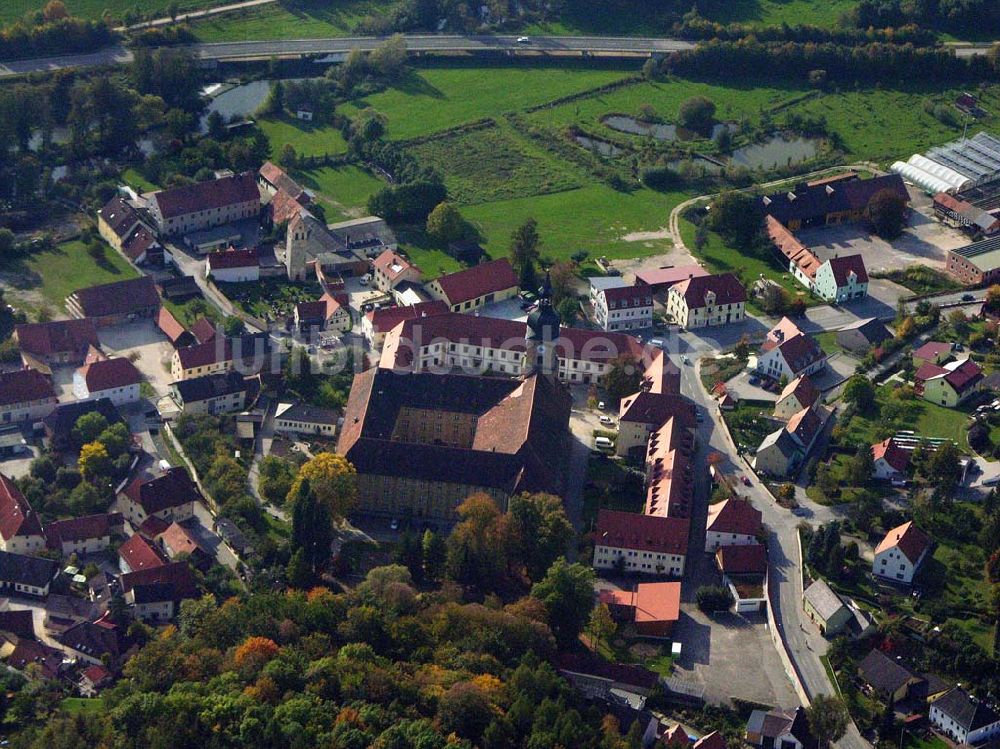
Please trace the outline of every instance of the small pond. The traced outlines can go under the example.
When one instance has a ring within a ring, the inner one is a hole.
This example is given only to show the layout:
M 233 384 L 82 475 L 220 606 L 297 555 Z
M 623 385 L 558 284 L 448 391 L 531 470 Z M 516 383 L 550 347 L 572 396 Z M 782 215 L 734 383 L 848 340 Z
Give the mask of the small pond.
M 590 151 L 595 152 L 601 156 L 606 157 L 616 157 L 620 155 L 624 152 L 621 148 L 607 141 L 597 139 L 582 135 L 575 135 L 574 140 L 580 145 Z
M 693 153 L 689 159 L 678 159 L 667 162 L 666 166 L 675 171 L 679 172 L 684 164 L 688 161 L 694 167 L 696 171 L 705 174 L 718 174 L 722 172 L 724 168 L 721 164 L 709 159 Z
M 651 136 L 655 139 L 663 141 L 683 141 L 703 139 L 704 135 L 673 124 L 644 122 L 628 115 L 610 115 L 603 118 L 603 123 L 610 128 L 625 133 L 646 136 Z M 716 123 L 713 127 L 710 137 L 714 139 L 720 132 L 727 129 L 734 133 L 738 126 L 733 123 Z
M 212 98 L 201 121 L 201 132 L 207 131 L 207 118 L 213 112 L 218 112 L 227 123 L 235 117 L 239 119 L 252 116 L 264 102 L 269 94 L 271 87 L 271 80 L 259 80 L 233 87 Z
M 731 158 L 732 163 L 755 169 L 769 170 L 806 161 L 818 155 L 821 139 L 776 134 L 761 142 L 739 148 L 734 151 Z

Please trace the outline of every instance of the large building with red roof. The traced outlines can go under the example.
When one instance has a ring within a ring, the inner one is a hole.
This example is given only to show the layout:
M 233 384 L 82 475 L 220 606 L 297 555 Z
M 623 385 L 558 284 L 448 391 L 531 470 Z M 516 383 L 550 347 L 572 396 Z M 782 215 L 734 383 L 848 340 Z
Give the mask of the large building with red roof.
M 501 301 L 515 297 L 518 290 L 518 278 L 509 261 L 505 259 L 498 259 L 442 276 L 428 284 L 428 290 L 434 298 L 444 300 L 453 312 L 469 312 L 491 303 Z
M 382 348 L 386 335 L 399 324 L 407 319 L 414 319 L 450 312 L 447 304 L 441 300 L 428 301 L 409 306 L 398 306 L 375 309 L 366 313 L 361 322 L 362 333 L 369 344 L 376 351 Z
M 148 201 L 148 209 L 157 229 L 161 235 L 185 234 L 247 219 L 255 219 L 259 217 L 261 205 L 260 195 L 254 175 L 248 172 L 152 193 Z
M 729 273 L 688 278 L 672 286 L 667 295 L 667 313 L 677 324 L 686 329 L 721 325 L 743 321 L 745 316 L 746 290 L 736 276 Z
M 18 554 L 34 554 L 43 551 L 46 546 L 40 519 L 12 479 L 0 473 L 0 550 Z
M 875 549 L 872 565 L 873 574 L 896 583 L 911 584 L 914 578 L 932 546 L 932 540 L 910 521 L 888 531 L 883 539 Z
M 600 328 L 607 331 L 615 331 L 638 330 L 651 327 L 653 323 L 653 293 L 651 287 L 644 285 L 637 284 L 630 286 L 613 286 L 600 289 L 593 295 L 595 321 Z
M 124 521 L 120 512 L 98 514 L 56 521 L 45 526 L 45 535 L 48 548 L 58 551 L 67 557 L 72 554 L 83 555 L 104 552 L 110 547 L 113 541 L 123 533 Z
M 153 516 L 169 522 L 182 521 L 191 517 L 194 511 L 194 503 L 201 499 L 201 494 L 186 471 L 181 468 L 171 468 L 162 475 L 151 479 L 135 478 L 118 494 L 125 516 L 134 526 L 138 526 L 147 518 Z
M 140 385 L 143 380 L 142 375 L 129 358 L 117 358 L 113 359 L 102 359 L 86 364 L 74 373 L 73 386 L 74 394 L 78 400 L 85 400 L 107 398 L 116 406 L 137 402 L 140 398 Z
M 81 319 L 72 319 L 39 323 L 31 323 L 16 325 L 14 333 L 14 339 L 20 349 L 22 360 L 27 367 L 38 361 L 47 365 L 65 364 L 72 365 L 81 364 L 90 348 L 100 346 L 95 326 L 91 320 Z
M 595 542 L 593 565 L 595 569 L 681 577 L 684 571 L 688 542 L 690 522 L 687 518 L 682 518 L 647 515 L 602 509 L 598 515 L 594 536 Z
M 46 418 L 56 407 L 58 402 L 55 390 L 49 378 L 37 370 L 31 369 L 22 369 L 9 372 L 0 372 L 0 424 L 8 424 L 29 421 L 35 422 Z
M 160 551 L 155 543 L 147 539 L 141 533 L 135 533 L 118 548 L 119 566 L 123 574 L 160 567 L 167 563 L 167 559 Z
M 761 528 L 762 514 L 746 499 L 728 499 L 709 506 L 706 528 L 705 551 L 713 552 L 721 547 L 756 544 Z
M 674 624 L 680 619 L 680 608 L 681 583 L 677 582 L 638 583 L 634 590 L 604 590 L 599 593 L 599 600 L 607 605 L 615 618 L 634 625 L 637 635 L 648 637 L 666 638 L 671 635 Z

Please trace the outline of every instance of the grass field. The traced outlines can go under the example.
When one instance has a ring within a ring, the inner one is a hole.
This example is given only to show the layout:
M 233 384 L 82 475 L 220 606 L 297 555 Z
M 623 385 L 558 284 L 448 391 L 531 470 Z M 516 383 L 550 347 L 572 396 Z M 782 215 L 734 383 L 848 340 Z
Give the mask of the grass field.
M 122 173 L 122 177 L 126 184 L 140 192 L 146 192 L 158 190 L 160 186 L 153 183 L 147 179 L 134 168 L 128 168 Z
M 593 258 L 604 254 L 610 258 L 631 258 L 651 255 L 668 250 L 672 245 L 669 239 L 634 242 L 624 240 L 623 236 L 634 231 L 655 231 L 667 226 L 670 210 L 687 197 L 681 193 L 658 193 L 644 188 L 631 193 L 618 192 L 604 185 L 594 184 L 579 189 L 547 195 L 525 197 L 462 208 L 463 215 L 479 229 L 483 237 L 483 245 L 494 257 L 508 253 L 512 231 L 529 217 L 537 219 L 542 240 L 541 255 L 554 259 L 566 259 L 579 250 L 587 250 Z
M 533 143 L 518 137 L 510 127 L 495 127 L 487 129 L 461 133 L 415 145 L 410 150 L 421 164 L 435 167 L 444 175 L 450 197 L 456 202 L 464 204 L 482 203 L 532 194 L 544 194 L 582 187 L 588 179 L 569 164 L 552 158 L 549 154 L 539 151 Z
M 547 102 L 571 94 L 607 84 L 637 70 L 637 64 L 591 66 L 580 64 L 541 64 L 531 66 L 479 67 L 451 64 L 421 67 L 412 71 L 405 80 L 393 88 L 343 106 L 340 110 L 348 115 L 369 105 L 388 117 L 388 134 L 395 139 L 406 139 L 435 132 L 461 124 Z
M 275 4 L 237 11 L 192 23 L 191 29 L 201 41 L 210 42 L 263 40 L 281 38 L 289 39 L 351 36 L 358 22 L 367 15 L 386 7 L 387 3 L 373 0 L 339 0 L 335 3 L 317 0 L 300 0 L 294 10 Z
M 81 17 L 95 19 L 101 18 L 105 10 L 109 10 L 116 19 L 120 19 L 123 13 L 130 9 L 139 8 L 143 14 L 158 17 L 167 16 L 166 10 L 172 0 L 65 0 L 65 4 L 71 15 Z M 45 4 L 45 0 L 3 0 L 0 4 L 0 23 L 5 23 L 21 18 L 27 13 L 41 9 Z M 178 6 L 181 12 L 225 4 L 232 0 L 178 0 Z
M 60 703 L 60 707 L 69 714 L 88 713 L 93 713 L 102 710 L 102 700 L 95 698 L 66 697 Z
M 968 451 L 967 430 L 969 415 L 962 407 L 955 409 L 947 408 L 918 399 L 906 402 L 906 408 L 899 420 L 888 425 L 877 417 L 873 418 L 854 415 L 849 424 L 849 433 L 853 439 L 865 443 L 872 444 L 891 435 L 885 433 L 903 429 L 912 430 L 919 436 L 929 438 L 948 438 L 954 440 L 961 450 Z M 880 401 L 889 397 L 888 387 L 879 388 L 878 397 Z
M 425 279 L 433 279 L 441 275 L 458 271 L 462 269 L 461 263 L 440 249 L 415 245 L 404 241 L 400 246 L 401 250 L 422 270 Z
M 270 139 L 272 158 L 276 158 L 285 144 L 291 144 L 299 155 L 318 156 L 339 154 L 346 151 L 346 144 L 339 130 L 329 125 L 316 125 L 287 117 L 279 119 L 257 119 L 257 125 Z
M 385 183 L 367 172 L 354 166 L 324 167 L 312 170 L 295 172 L 295 176 L 303 186 L 317 192 L 327 208 L 327 218 L 331 223 L 339 218 L 346 219 L 363 215 L 368 197 L 383 187 Z

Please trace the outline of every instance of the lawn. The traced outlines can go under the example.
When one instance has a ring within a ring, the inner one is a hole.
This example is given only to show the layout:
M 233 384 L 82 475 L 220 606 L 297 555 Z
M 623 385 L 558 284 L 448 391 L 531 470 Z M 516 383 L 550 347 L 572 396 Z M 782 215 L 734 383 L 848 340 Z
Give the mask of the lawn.
M 66 7 L 73 16 L 95 19 L 101 18 L 105 10 L 109 10 L 116 19 L 120 20 L 123 13 L 130 9 L 140 8 L 143 13 L 150 16 L 162 17 L 167 15 L 166 10 L 172 0 L 143 0 L 139 3 L 135 0 L 65 0 Z M 27 13 L 41 9 L 45 4 L 45 0 L 3 0 L 0 4 L 0 23 L 6 23 L 21 18 Z M 181 12 L 224 4 L 232 0 L 178 0 L 177 4 Z
M 213 322 L 218 322 L 221 316 L 215 305 L 209 305 L 203 297 L 200 295 L 181 303 L 164 299 L 163 304 L 185 328 L 190 326 L 201 317 L 205 317 Z
M 508 125 L 450 135 L 413 146 L 410 151 L 420 164 L 437 168 L 444 176 L 450 197 L 459 204 L 474 204 L 514 198 L 521 196 L 552 193 L 582 187 L 588 179 L 569 164 L 553 157 L 529 141 L 518 137 Z
M 914 265 L 901 270 L 894 270 L 875 276 L 882 278 L 886 278 L 905 287 L 915 294 L 919 295 L 943 291 L 960 289 L 961 285 L 949 275 L 926 266 Z
M 460 262 L 440 249 L 425 247 L 407 243 L 401 243 L 400 248 L 421 270 L 425 279 L 430 280 L 442 275 L 458 271 L 463 267 Z
M 276 158 L 285 144 L 291 144 L 299 156 L 321 156 L 345 153 L 347 146 L 339 130 L 329 125 L 310 123 L 287 117 L 280 119 L 260 119 L 255 123 L 269 137 L 272 158 Z
M 754 451 L 764 438 L 782 426 L 783 423 L 772 418 L 773 405 L 755 401 L 740 401 L 734 409 L 724 413 L 724 417 L 737 445 Z
M 630 512 L 641 512 L 645 499 L 641 472 L 630 470 L 620 461 L 605 457 L 592 457 L 588 463 L 587 478 L 584 490 L 583 520 L 588 529 L 595 520 L 600 508 L 619 510 Z
M 100 699 L 94 698 L 66 697 L 60 703 L 61 709 L 70 714 L 87 713 L 94 713 L 100 711 L 103 703 Z
M 968 451 L 967 430 L 969 415 L 963 408 L 949 409 L 917 398 L 905 402 L 905 409 L 901 417 L 893 423 L 887 424 L 877 416 L 871 418 L 855 414 L 848 426 L 848 432 L 852 441 L 871 444 L 889 436 L 896 431 L 905 429 L 914 431 L 918 436 L 929 438 L 950 438 L 956 442 L 960 450 Z M 889 397 L 890 386 L 879 388 L 878 397 L 880 402 Z
M 128 168 L 122 174 L 122 178 L 124 182 L 137 191 L 141 193 L 159 190 L 160 186 L 153 183 L 147 179 L 134 168 Z
M 327 207 L 327 217 L 330 222 L 364 215 L 368 198 L 383 187 L 385 183 L 361 168 L 354 166 L 343 166 L 339 167 L 322 167 L 317 169 L 296 172 L 294 176 L 303 186 L 316 192 Z
M 298 0 L 293 10 L 276 3 L 262 7 L 244 9 L 192 23 L 191 29 L 202 42 L 222 42 L 279 39 L 321 38 L 350 36 L 361 19 L 386 7 L 387 3 L 374 0 L 339 0 L 335 3 L 324 0 Z
M 905 733 L 905 745 L 906 749 L 948 749 L 951 745 L 935 734 L 931 733 L 927 738 L 917 736 L 911 733 Z
M 836 26 L 841 16 L 851 10 L 857 4 L 855 0 L 731 0 L 726 3 L 716 5 L 717 10 L 704 13 L 711 20 L 721 23 L 740 23 L 760 25 L 811 25 L 830 28 Z
M 637 242 L 624 239 L 631 232 L 660 230 L 667 226 L 670 210 L 687 197 L 681 193 L 660 193 L 646 189 L 629 192 L 618 192 L 603 184 L 593 184 L 579 189 L 547 195 L 524 197 L 464 207 L 462 213 L 481 233 L 484 246 L 494 258 L 508 253 L 511 233 L 529 217 L 537 220 L 542 241 L 541 255 L 554 259 L 566 259 L 579 250 L 586 250 L 592 258 L 604 255 L 610 258 L 633 258 L 665 252 L 673 246 L 668 238 Z
M 27 290 L 37 290 L 47 303 L 62 311 L 67 296 L 78 289 L 137 277 L 138 273 L 130 266 L 124 258 L 107 245 L 102 260 L 96 261 L 90 257 L 83 243 L 79 241 L 70 241 L 58 245 L 50 251 L 36 253 L 16 263 L 10 270 L 18 276 L 16 288 Z
M 489 66 L 442 62 L 437 65 L 423 65 L 415 69 L 395 87 L 343 106 L 340 110 L 347 114 L 370 106 L 387 116 L 389 137 L 396 139 L 406 139 L 435 132 L 461 124 L 518 110 L 607 84 L 637 71 L 636 63 L 625 64 L 541 63 L 535 61 L 532 65 L 522 64 Z

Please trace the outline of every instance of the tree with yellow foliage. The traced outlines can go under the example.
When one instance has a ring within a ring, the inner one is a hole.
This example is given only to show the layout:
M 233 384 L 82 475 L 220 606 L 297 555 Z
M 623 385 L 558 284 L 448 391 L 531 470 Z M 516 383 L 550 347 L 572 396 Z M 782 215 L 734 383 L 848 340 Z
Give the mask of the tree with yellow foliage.
M 341 521 L 353 508 L 357 499 L 357 471 L 344 457 L 333 453 L 324 452 L 318 454 L 301 466 L 285 501 L 292 505 L 299 493 L 299 489 L 303 480 L 308 480 L 312 495 L 316 500 L 326 504 L 334 521 Z
M 111 468 L 111 461 L 108 451 L 100 441 L 95 441 L 83 445 L 78 459 L 78 468 L 85 479 L 92 480 L 100 476 L 109 475 Z

